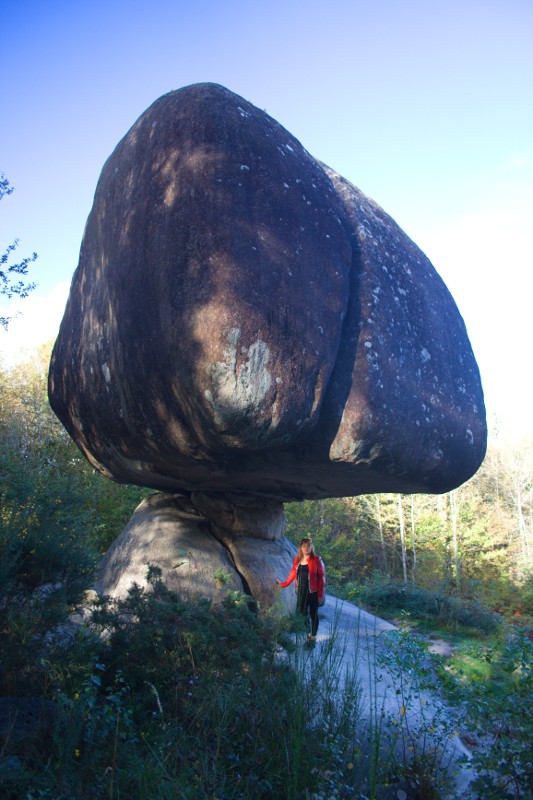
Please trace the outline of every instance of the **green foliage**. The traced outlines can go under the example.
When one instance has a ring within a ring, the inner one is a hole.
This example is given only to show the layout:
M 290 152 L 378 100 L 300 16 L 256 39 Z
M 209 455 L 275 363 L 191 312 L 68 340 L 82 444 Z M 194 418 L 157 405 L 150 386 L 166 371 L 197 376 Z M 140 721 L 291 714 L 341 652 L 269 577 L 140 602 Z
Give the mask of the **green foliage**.
M 494 714 L 494 705 L 482 697 L 478 700 L 477 711 L 490 736 L 488 753 L 478 754 L 474 761 L 480 774 L 475 786 L 488 798 L 515 798 L 533 795 L 533 753 L 530 745 L 533 740 L 533 721 L 531 713 L 533 706 L 533 644 L 522 633 L 515 636 L 506 647 L 506 670 L 511 679 L 510 688 L 498 700 L 498 713 Z
M 498 611 L 516 624 L 520 623 L 526 627 L 533 628 L 533 572 L 526 572 L 520 581 L 512 580 L 508 575 L 501 575 L 497 581 L 482 583 L 479 589 L 479 593 L 485 604 Z
M 494 633 L 501 624 L 501 618 L 475 601 L 465 601 L 458 598 L 405 583 L 390 582 L 381 585 L 360 589 L 357 597 L 374 609 L 392 613 L 407 612 L 415 617 L 423 619 L 432 619 L 440 625 L 453 629 L 459 626 L 488 633 Z
M 259 617 L 250 599 L 241 593 L 230 592 L 223 603 L 215 606 L 205 601 L 186 602 L 163 586 L 157 568 L 149 572 L 150 592 L 134 586 L 125 601 L 100 600 L 95 611 L 92 636 L 69 647 L 49 670 L 48 694 L 54 697 L 60 710 L 53 733 L 26 757 L 8 740 L 2 756 L 22 759 L 18 768 L 0 770 L 0 788 L 6 797 L 109 798 L 132 796 L 142 798 L 214 798 L 249 800 L 279 796 L 295 800 L 327 785 L 339 760 L 343 762 L 354 720 L 355 698 L 349 691 L 343 704 L 335 701 L 322 677 L 334 675 L 329 665 L 318 662 L 313 673 L 304 661 L 287 670 L 276 658 L 280 621 L 268 616 Z M 354 778 L 346 767 L 346 781 Z
M 0 486 L 11 486 L 10 490 L 21 491 L 25 498 L 22 503 L 29 515 L 30 506 L 22 488 L 24 481 L 33 483 L 33 492 L 39 495 L 42 512 L 58 517 L 59 505 L 63 507 L 62 516 L 85 528 L 85 535 L 92 549 L 100 553 L 104 552 L 127 522 L 136 506 L 148 492 L 138 487 L 122 486 L 101 477 L 87 462 L 54 415 L 48 403 L 46 378 L 51 348 L 49 343 L 41 349 L 30 362 L 0 374 L 0 445 L 5 452 L 4 464 L 0 468 Z M 41 530 L 46 526 L 41 522 Z
M 227 585 L 231 578 L 231 575 L 227 571 L 222 568 L 218 568 L 218 569 L 214 571 L 213 576 L 215 579 L 218 588 L 221 588 Z
M 26 282 L 21 278 L 26 278 L 30 264 L 38 258 L 35 252 L 30 257 L 26 257 L 16 263 L 9 263 L 13 253 L 16 249 L 19 243 L 17 238 L 13 243 L 7 246 L 6 250 L 0 255 L 0 295 L 4 295 L 10 298 L 15 295 L 21 298 L 25 298 L 35 287 L 35 283 Z M 2 172 L 0 174 L 0 199 L 11 194 L 14 190 Z M 0 317 L 0 324 L 7 328 L 10 318 L 6 317 Z
M 91 524 L 90 515 L 80 502 L 75 483 L 69 473 L 59 473 L 52 468 L 40 472 L 19 468 L 18 455 L 6 446 L 0 453 L 0 598 L 0 648 L 3 652 L 0 693 L 17 693 L 23 686 L 25 691 L 38 689 L 45 679 L 40 664 L 41 649 L 47 637 L 65 616 L 66 609 L 77 603 L 83 591 L 90 585 L 97 557 L 86 534 Z
M 447 678 L 454 677 L 456 682 L 451 686 L 448 679 L 445 686 L 467 711 L 466 720 L 476 744 L 473 752 L 472 765 L 477 774 L 474 786 L 479 796 L 491 800 L 515 800 L 533 796 L 533 752 L 531 748 L 533 737 L 533 642 L 517 629 L 510 628 L 489 647 L 483 644 L 472 645 L 459 652 L 448 665 Z
M 57 626 L 77 604 L 83 592 L 91 586 L 98 556 L 105 543 L 113 539 L 129 516 L 133 505 L 126 511 L 127 503 L 133 493 L 104 480 L 90 468 L 60 427 L 47 403 L 44 362 L 48 362 L 48 353 L 44 351 L 36 357 L 35 362 L 0 375 L 0 647 L 3 653 L 0 677 L 0 693 L 17 694 L 23 687 L 25 692 L 41 691 L 47 680 L 41 661 L 45 643 Z
M 181 717 L 187 704 L 189 682 L 194 681 L 199 665 L 210 659 L 212 669 L 200 691 L 208 693 L 212 684 L 231 675 L 238 681 L 252 667 L 253 658 L 261 658 L 259 643 L 264 641 L 265 631 L 259 618 L 250 607 L 250 598 L 240 593 L 236 596 L 230 594 L 219 613 L 210 601 L 201 601 L 193 605 L 187 605 L 161 583 L 159 569 L 152 567 L 148 576 L 152 591 L 147 592 L 139 587 L 133 587 L 125 601 L 101 601 L 94 615 L 94 623 L 103 630 L 111 631 L 107 640 L 109 648 L 106 660 L 109 672 L 113 674 L 120 668 L 136 695 L 137 703 L 154 711 L 154 695 L 148 683 L 157 684 L 161 703 L 168 708 L 172 718 Z M 246 636 L 242 636 L 243 625 L 246 629 Z M 217 647 L 223 641 L 225 648 Z

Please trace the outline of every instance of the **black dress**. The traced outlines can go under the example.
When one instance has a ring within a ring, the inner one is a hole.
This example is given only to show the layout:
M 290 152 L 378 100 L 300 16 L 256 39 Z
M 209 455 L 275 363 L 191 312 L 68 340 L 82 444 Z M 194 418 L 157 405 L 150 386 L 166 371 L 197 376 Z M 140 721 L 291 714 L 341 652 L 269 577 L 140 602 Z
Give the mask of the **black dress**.
M 307 564 L 299 564 L 297 570 L 297 611 L 306 617 L 309 624 L 309 617 L 311 622 L 310 631 L 312 636 L 316 636 L 318 628 L 318 592 L 311 592 L 309 588 L 309 568 Z

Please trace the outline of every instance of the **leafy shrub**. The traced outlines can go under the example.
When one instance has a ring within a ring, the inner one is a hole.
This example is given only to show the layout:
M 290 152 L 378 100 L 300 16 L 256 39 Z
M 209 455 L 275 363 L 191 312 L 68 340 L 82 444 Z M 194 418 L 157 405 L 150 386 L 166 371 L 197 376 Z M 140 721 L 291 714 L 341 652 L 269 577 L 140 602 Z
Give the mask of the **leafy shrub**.
M 47 693 L 57 701 L 60 712 L 56 733 L 16 771 L 0 771 L 0 786 L 7 796 L 26 797 L 25 791 L 51 792 L 52 797 L 89 798 L 132 796 L 143 798 L 265 798 L 284 795 L 287 784 L 298 788 L 291 797 L 299 797 L 299 787 L 309 781 L 310 771 L 321 745 L 301 747 L 315 718 L 297 719 L 302 695 L 296 672 L 278 667 L 273 656 L 280 624 L 258 616 L 253 601 L 244 594 L 230 591 L 219 605 L 203 600 L 188 603 L 162 585 L 157 568 L 149 573 L 151 592 L 134 586 L 125 601 L 99 600 L 94 611 L 93 636 L 78 639 L 49 665 Z M 20 753 L 6 746 L 4 756 Z
M 410 584 L 394 582 L 379 586 L 371 586 L 358 590 L 359 597 L 370 607 L 378 611 L 388 610 L 393 611 L 403 610 L 418 618 L 436 620 L 440 624 L 454 628 L 458 625 L 469 628 L 480 630 L 484 633 L 491 633 L 496 631 L 501 623 L 501 618 L 475 601 L 465 601 L 455 597 L 432 591 Z
M 511 629 L 511 633 L 495 647 L 483 654 L 486 664 L 496 673 L 505 673 L 505 682 L 489 680 L 468 682 L 462 681 L 460 698 L 467 709 L 470 724 L 482 743 L 474 752 L 472 764 L 478 775 L 473 785 L 481 797 L 491 800 L 515 800 L 533 796 L 533 752 L 530 745 L 533 740 L 533 718 L 530 711 L 533 706 L 533 643 L 520 631 Z
M 520 581 L 511 580 L 508 576 L 501 576 L 497 582 L 486 582 L 478 588 L 480 596 L 484 603 L 495 609 L 503 615 L 514 624 L 520 625 L 526 628 L 533 628 L 533 573 L 529 572 L 524 575 Z
M 153 687 L 157 687 L 157 695 L 172 719 L 181 718 L 191 693 L 190 686 L 195 685 L 195 691 L 209 692 L 213 685 L 230 678 L 237 683 L 260 663 L 268 646 L 272 646 L 265 626 L 254 610 L 253 599 L 241 593 L 228 593 L 219 611 L 208 599 L 188 604 L 160 581 L 160 569 L 152 567 L 148 572 L 149 591 L 134 585 L 125 600 L 101 599 L 93 615 L 93 622 L 106 637 L 106 649 L 102 656 L 106 669 L 107 681 L 113 681 L 118 669 L 135 693 L 137 706 L 151 712 L 157 710 Z M 201 664 L 204 681 L 199 686 L 198 672 Z M 209 676 L 205 672 L 205 663 L 209 663 Z
M 40 662 L 47 637 L 67 615 L 91 581 L 96 561 L 96 554 L 86 533 L 92 519 L 82 503 L 76 484 L 68 470 L 61 472 L 50 465 L 37 467 L 7 446 L 0 451 L 0 647 L 3 653 L 0 680 L 0 694 L 16 694 L 23 685 L 26 692 L 38 690 L 45 678 Z

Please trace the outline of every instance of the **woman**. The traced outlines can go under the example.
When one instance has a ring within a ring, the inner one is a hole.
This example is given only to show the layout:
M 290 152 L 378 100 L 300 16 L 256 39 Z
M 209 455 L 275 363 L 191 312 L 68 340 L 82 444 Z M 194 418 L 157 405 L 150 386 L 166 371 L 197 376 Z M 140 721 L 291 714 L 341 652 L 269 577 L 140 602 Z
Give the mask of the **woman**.
M 297 555 L 294 560 L 290 573 L 284 582 L 277 580 L 277 584 L 284 588 L 296 580 L 297 602 L 297 611 L 311 620 L 311 629 L 309 635 L 311 641 L 315 640 L 319 622 L 318 609 L 319 605 L 323 605 L 325 598 L 325 569 L 321 558 L 315 554 L 314 548 L 310 538 L 306 537 L 301 540 Z

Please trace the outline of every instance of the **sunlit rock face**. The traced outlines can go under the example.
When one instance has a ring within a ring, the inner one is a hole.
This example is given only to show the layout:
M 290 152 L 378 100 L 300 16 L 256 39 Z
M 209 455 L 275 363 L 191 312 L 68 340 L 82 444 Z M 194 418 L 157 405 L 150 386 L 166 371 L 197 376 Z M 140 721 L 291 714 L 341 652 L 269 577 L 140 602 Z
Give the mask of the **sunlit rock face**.
M 147 587 L 147 575 L 150 565 L 156 565 L 161 571 L 162 579 L 168 587 L 185 597 L 199 595 L 203 597 L 213 597 L 217 590 L 217 573 L 221 572 L 227 575 L 226 589 L 243 591 L 243 583 L 235 571 L 229 554 L 224 546 L 209 534 L 206 521 L 192 506 L 185 497 L 157 493 L 142 501 L 133 514 L 127 525 L 111 546 L 99 566 L 99 573 L 96 588 L 99 593 L 124 598 L 133 582 L 142 587 Z
M 439 493 L 460 485 L 478 469 L 486 449 L 486 422 L 480 377 L 462 319 L 452 298 L 427 258 L 383 210 L 341 177 L 315 160 L 292 135 L 265 113 L 219 85 L 201 84 L 175 91 L 157 100 L 136 122 L 104 166 L 86 228 L 78 266 L 50 366 L 49 389 L 51 405 L 91 464 L 111 479 L 192 495 L 206 515 L 227 492 L 241 512 L 249 495 L 267 502 L 272 528 L 261 539 L 278 539 L 283 529 L 275 510 L 283 501 L 386 491 Z
M 100 563 L 95 587 L 99 594 L 120 598 L 125 598 L 132 583 L 146 589 L 149 566 L 157 566 L 161 572 L 161 578 L 167 587 L 184 598 L 223 598 L 228 591 L 243 591 L 254 598 L 262 608 L 270 607 L 276 598 L 280 610 L 291 611 L 295 604 L 295 592 L 275 592 L 275 579 L 286 574 L 296 551 L 282 536 L 260 541 L 253 535 L 254 527 L 238 530 L 236 535 L 230 535 L 227 531 L 219 538 L 220 529 L 215 529 L 213 534 L 210 523 L 184 495 L 157 493 L 141 502 L 124 529 L 113 543 Z M 264 524 L 261 504 L 255 514 Z

